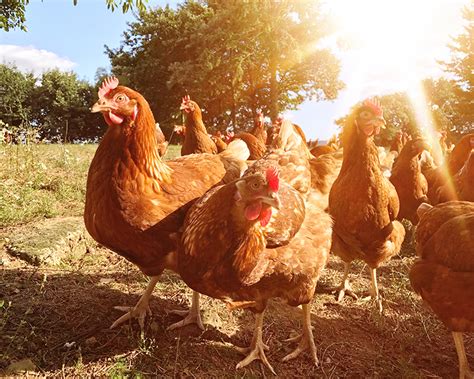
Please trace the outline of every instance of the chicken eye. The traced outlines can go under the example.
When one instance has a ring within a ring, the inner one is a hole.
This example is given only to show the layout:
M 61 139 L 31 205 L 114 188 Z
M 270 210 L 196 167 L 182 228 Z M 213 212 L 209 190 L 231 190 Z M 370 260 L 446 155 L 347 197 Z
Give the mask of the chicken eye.
M 372 114 L 371 113 L 367 111 L 362 111 L 364 112 L 361 112 L 359 116 L 364 119 L 368 119 L 372 117 Z
M 126 100 L 126 99 L 125 95 L 119 95 L 116 97 L 116 101 L 118 102 L 122 102 Z
M 260 188 L 260 184 L 257 182 L 252 182 L 251 185 L 252 189 L 255 189 L 256 190 Z

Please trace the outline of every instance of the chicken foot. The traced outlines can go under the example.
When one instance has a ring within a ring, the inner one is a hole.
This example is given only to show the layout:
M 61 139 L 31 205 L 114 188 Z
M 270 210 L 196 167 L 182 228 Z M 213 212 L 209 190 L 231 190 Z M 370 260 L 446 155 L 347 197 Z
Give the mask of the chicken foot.
M 264 312 L 255 314 L 256 320 L 254 332 L 251 343 L 250 348 L 246 349 L 239 348 L 238 350 L 242 352 L 250 351 L 248 355 L 241 361 L 236 365 L 236 369 L 242 368 L 248 365 L 255 360 L 259 359 L 268 367 L 272 374 L 276 375 L 275 371 L 268 361 L 265 354 L 265 350 L 268 350 L 268 346 L 263 343 L 262 336 L 262 332 Z
M 133 318 L 137 318 L 142 331 L 144 328 L 144 321 L 147 314 L 151 316 L 151 311 L 149 305 L 149 300 L 156 285 L 159 279 L 159 276 L 153 276 L 148 283 L 147 287 L 140 299 L 134 307 L 122 306 L 116 306 L 113 308 L 122 311 L 127 312 L 115 321 L 109 328 L 112 329 L 129 320 Z
M 287 341 L 295 341 L 299 340 L 299 344 L 297 348 L 291 353 L 285 356 L 282 361 L 285 362 L 289 360 L 293 359 L 300 355 L 305 350 L 309 349 L 314 363 L 317 367 L 319 363 L 317 356 L 317 351 L 313 336 L 311 323 L 310 304 L 302 304 L 303 314 L 303 320 L 302 335 L 296 337 L 288 339 Z
M 451 332 L 454 340 L 457 353 L 459 362 L 459 379 L 474 379 L 474 372 L 470 370 L 466 355 L 463 339 L 462 332 Z
M 344 272 L 342 282 L 340 286 L 336 288 L 337 298 L 336 298 L 338 303 L 339 302 L 343 299 L 346 294 L 353 298 L 354 300 L 358 300 L 358 296 L 353 292 L 349 282 L 348 275 L 349 275 L 350 267 L 351 266 L 350 262 L 344 262 Z
M 180 321 L 175 323 L 169 326 L 167 329 L 169 331 L 183 327 L 190 324 L 196 324 L 201 330 L 205 330 L 201 319 L 200 312 L 200 296 L 199 292 L 193 291 L 192 302 L 190 310 L 172 310 L 168 313 L 176 314 L 185 317 Z
M 371 283 L 370 296 L 362 299 L 364 301 L 371 300 L 375 301 L 377 307 L 380 313 L 382 313 L 383 312 L 382 299 L 380 295 L 377 281 L 376 272 L 376 268 L 370 268 L 371 279 Z

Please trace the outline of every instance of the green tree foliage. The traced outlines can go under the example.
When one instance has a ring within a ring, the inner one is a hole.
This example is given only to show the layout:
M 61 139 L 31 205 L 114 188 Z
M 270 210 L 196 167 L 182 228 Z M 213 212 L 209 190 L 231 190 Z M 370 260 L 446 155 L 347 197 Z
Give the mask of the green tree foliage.
M 0 118 L 4 123 L 17 128 L 28 122 L 32 114 L 31 105 L 31 97 L 35 84 L 35 79 L 32 74 L 24 74 L 15 67 L 4 65 L 0 65 Z
M 25 8 L 29 1 L 30 0 L 2 0 L 0 3 L 0 29 L 7 31 L 11 29 L 19 28 L 26 31 L 25 20 L 26 22 L 25 13 Z
M 274 117 L 280 112 L 295 108 L 308 98 L 323 99 L 334 99 L 343 85 L 338 79 L 340 67 L 338 61 L 329 51 L 317 48 L 317 43 L 330 32 L 321 11 L 319 2 L 272 1 L 268 0 L 243 2 L 209 0 L 205 2 L 187 1 L 174 10 L 167 7 L 140 13 L 138 21 L 130 25 L 121 47 L 115 50 L 108 49 L 113 69 L 122 81 L 131 85 L 142 93 L 149 100 L 156 118 L 165 128 L 174 122 L 169 116 L 177 114 L 180 99 L 186 92 L 203 107 L 206 125 L 224 130 L 228 125 L 238 128 L 250 123 L 257 107 Z
M 40 127 L 41 135 L 49 139 L 66 140 L 70 141 L 75 139 L 86 138 L 92 138 L 100 134 L 99 126 L 100 120 L 89 112 L 90 105 L 94 103 L 96 95 L 95 89 L 86 82 L 78 79 L 75 73 L 65 73 L 58 70 L 52 70 L 43 73 L 40 79 L 40 85 L 36 87 L 33 93 L 33 98 L 32 105 L 35 123 Z
M 13 134 L 24 133 L 28 128 L 33 127 L 37 128 L 42 138 L 62 141 L 66 140 L 70 141 L 78 139 L 93 138 L 103 133 L 100 129 L 101 121 L 96 115 L 91 114 L 89 109 L 96 99 L 96 89 L 84 81 L 78 80 L 75 73 L 66 73 L 55 70 L 45 72 L 37 79 L 31 74 L 24 74 L 14 67 L 0 64 L 0 119 Z
M 461 34 L 454 38 L 452 42 L 449 46 L 451 51 L 450 61 L 442 63 L 446 72 L 454 76 L 454 82 L 456 85 L 454 92 L 457 100 L 451 105 L 459 116 L 451 119 L 457 134 L 463 134 L 474 131 L 474 0 L 463 9 L 463 16 L 465 20 L 464 30 Z
M 0 29 L 7 31 L 17 28 L 26 31 L 27 29 L 25 24 L 26 20 L 25 14 L 25 10 L 30 0 L 0 0 Z M 113 11 L 117 8 L 121 8 L 124 13 L 135 7 L 139 10 L 145 9 L 146 0 L 105 0 L 107 7 Z M 72 0 L 73 4 L 77 6 L 78 0 Z
M 209 9 L 196 2 L 191 2 L 184 5 L 179 6 L 177 11 L 167 7 L 140 13 L 137 22 L 131 23 L 128 30 L 124 34 L 124 39 L 120 48 L 113 50 L 106 48 L 112 64 L 114 74 L 119 78 L 121 84 L 128 85 L 139 91 L 148 101 L 155 116 L 165 133 L 169 135 L 171 129 L 179 114 L 180 99 L 184 94 L 184 88 L 170 90 L 167 83 L 171 76 L 170 66 L 176 62 L 183 62 L 188 59 L 185 47 L 188 43 L 187 38 L 195 33 L 197 29 L 210 15 Z M 194 99 L 204 105 L 194 89 L 189 88 L 190 92 Z

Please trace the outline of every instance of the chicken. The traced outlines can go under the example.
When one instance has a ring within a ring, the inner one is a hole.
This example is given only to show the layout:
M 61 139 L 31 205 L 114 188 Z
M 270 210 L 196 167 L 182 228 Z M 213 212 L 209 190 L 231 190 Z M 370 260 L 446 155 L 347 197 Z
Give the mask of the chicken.
M 402 131 L 398 131 L 395 135 L 390 147 L 390 151 L 394 151 L 398 154 L 400 153 L 404 145 L 403 140 L 403 133 Z
M 181 151 L 181 156 L 198 153 L 202 153 L 217 154 L 217 148 L 215 144 L 208 135 L 202 119 L 202 115 L 201 110 L 196 102 L 190 99 L 189 94 L 182 98 L 182 103 L 180 109 L 185 112 L 185 129 L 184 140 Z
M 419 209 L 420 221 L 416 231 L 417 249 L 418 259 L 411 269 L 409 276 L 413 288 L 424 300 L 452 333 L 459 360 L 459 379 L 474 378 L 474 372 L 470 370 L 464 347 L 462 332 L 474 332 L 474 202 L 453 201 L 441 204 L 434 207 L 427 204 L 422 204 Z
M 279 133 L 282 123 L 284 119 L 280 114 L 275 120 L 273 124 L 269 134 L 268 135 L 266 144 L 271 146 L 274 142 L 275 138 L 279 135 Z M 294 129 L 299 135 L 304 143 L 307 144 L 307 140 L 304 132 L 300 126 L 296 124 L 292 124 Z
M 313 203 L 318 205 L 321 209 L 328 210 L 329 193 L 332 186 L 339 174 L 342 166 L 342 152 L 335 152 L 330 154 L 325 154 L 315 158 L 310 159 L 311 179 L 311 186 L 315 191 L 313 198 Z
M 293 148 L 286 150 L 284 145 L 250 167 L 243 177 L 229 184 L 212 189 L 192 206 L 186 217 L 181 247 L 178 253 L 178 266 L 183 280 L 194 290 L 227 302 L 232 307 L 248 308 L 256 313 L 256 323 L 250 349 L 240 349 L 249 355 L 236 366 L 243 367 L 259 358 L 274 372 L 265 355 L 266 348 L 262 339 L 263 313 L 270 298 L 278 297 L 284 299 L 291 306 L 303 305 L 303 330 L 298 347 L 283 360 L 293 359 L 306 349 L 310 350 L 313 360 L 317 363 L 316 349 L 312 334 L 309 303 L 313 296 L 318 278 L 327 260 L 329 252 L 332 221 L 328 214 L 312 203 L 312 191 L 309 185 L 309 165 L 295 165 L 298 156 L 300 161 L 308 160 L 307 152 L 300 147 L 305 145 L 291 123 L 284 121 L 280 133 L 292 129 L 286 139 L 280 137 L 280 141 L 291 141 Z M 275 166 L 281 171 L 279 179 Z M 274 214 L 272 208 L 278 210 Z
M 220 131 L 218 131 L 215 135 L 211 136 L 212 141 L 216 144 L 217 149 L 218 153 L 222 152 L 223 151 L 227 148 L 227 143 L 222 139 L 222 135 Z
M 168 144 L 162 131 L 159 125 L 159 123 L 156 123 L 156 136 L 158 144 L 158 149 L 160 157 L 164 156 L 167 150 Z
M 432 205 L 435 205 L 441 202 L 456 199 L 456 183 L 466 182 L 461 179 L 463 175 L 457 175 L 468 159 L 474 147 L 474 134 L 468 134 L 461 139 L 447 158 L 446 162 L 442 165 L 437 167 L 431 157 L 425 162 L 422 170 L 428 182 L 428 197 Z
M 382 147 L 384 146 L 380 146 L 376 148 L 378 149 L 378 155 L 381 169 L 384 176 L 388 178 L 391 176 L 391 172 L 395 161 L 398 157 L 398 152 L 393 150 L 387 152 L 386 148 Z
M 245 142 L 250 152 L 250 160 L 257 160 L 263 157 L 267 149 L 264 143 L 262 142 L 256 137 L 253 134 L 245 132 L 240 132 L 234 136 L 233 140 L 239 139 Z
M 344 261 L 345 270 L 342 283 L 338 290 L 337 300 L 341 300 L 346 293 L 356 298 L 351 289 L 348 279 L 350 264 L 354 259 L 361 259 L 370 267 L 372 285 L 370 293 L 377 305 L 380 312 L 383 310 L 376 279 L 376 269 L 393 256 L 399 253 L 405 234 L 404 226 L 396 220 L 399 210 L 399 201 L 395 188 L 382 174 L 379 164 L 376 145 L 373 140 L 385 123 L 382 110 L 378 103 L 367 99 L 349 116 L 343 132 L 343 161 L 341 170 L 331 189 L 329 196 L 329 211 L 334 220 L 332 240 L 332 251 Z
M 265 125 L 264 120 L 263 113 L 261 110 L 257 110 L 255 119 L 254 123 L 254 127 L 251 132 L 252 136 L 253 135 L 261 142 L 265 145 L 267 140 L 267 133 L 265 129 Z
M 452 181 L 449 181 L 441 187 L 440 187 L 437 195 L 438 199 L 438 203 L 454 200 L 462 200 L 474 202 L 474 151 L 473 149 L 464 165 L 453 178 Z
M 427 194 L 428 190 L 428 184 L 426 179 L 421 172 L 421 167 L 419 157 L 429 147 L 421 137 L 407 142 L 402 149 L 398 158 L 394 164 L 392 170 L 390 181 L 395 187 L 400 201 L 400 208 L 398 216 L 398 220 L 407 219 L 415 226 L 418 222 L 417 209 L 421 203 L 428 202 Z
M 186 211 L 192 203 L 214 185 L 237 179 L 246 168 L 245 161 L 248 157 L 248 150 L 245 145 L 238 141 L 230 145 L 228 149 L 219 155 L 191 155 L 166 162 L 162 161 L 158 153 L 158 144 L 154 117 L 146 100 L 138 92 L 120 85 L 115 77 L 104 81 L 99 91 L 99 99 L 92 108 L 92 112 L 101 112 L 109 127 L 97 149 L 88 172 L 84 218 L 87 230 L 95 240 L 135 264 L 144 274 L 152 277 L 145 292 L 136 306 L 130 309 L 111 326 L 113 327 L 133 317 L 137 317 L 142 327 L 151 294 L 160 274 L 166 269 L 176 270 L 176 257 L 177 233 L 183 224 Z M 199 323 L 199 314 L 194 313 L 189 316 Z
M 455 146 L 448 158 L 448 167 L 450 175 L 455 175 L 464 165 L 474 147 L 474 133 L 470 133 L 462 137 L 460 140 Z
M 318 157 L 325 154 L 329 154 L 334 152 L 335 150 L 332 146 L 328 145 L 317 145 L 319 146 L 315 146 L 310 150 L 311 154 L 315 157 Z

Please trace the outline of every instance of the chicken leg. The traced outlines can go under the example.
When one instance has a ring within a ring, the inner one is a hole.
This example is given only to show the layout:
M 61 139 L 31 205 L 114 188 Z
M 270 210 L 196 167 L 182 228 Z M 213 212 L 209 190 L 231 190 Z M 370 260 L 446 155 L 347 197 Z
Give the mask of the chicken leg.
M 384 312 L 383 311 L 382 300 L 380 295 L 379 292 L 377 281 L 376 272 L 376 268 L 372 268 L 370 269 L 371 275 L 371 289 L 370 294 L 372 299 L 375 300 L 377 306 L 380 313 Z
M 201 319 L 200 312 L 200 296 L 199 292 L 193 291 L 192 302 L 190 310 L 171 310 L 170 313 L 179 315 L 184 317 L 182 320 L 171 325 L 167 329 L 168 331 L 183 327 L 190 324 L 196 324 L 201 330 L 205 330 Z
M 337 296 L 337 301 L 339 302 L 343 299 L 346 294 L 356 300 L 358 299 L 357 295 L 353 292 L 349 282 L 348 276 L 349 274 L 351 263 L 349 262 L 344 262 L 344 273 L 341 285 L 340 286 L 336 288 Z
M 451 332 L 454 340 L 459 362 L 459 379 L 474 379 L 474 372 L 470 370 L 466 355 L 463 339 L 462 332 Z
M 259 359 L 268 367 L 272 374 L 276 375 L 275 371 L 268 361 L 265 354 L 265 350 L 268 350 L 268 346 L 263 343 L 262 336 L 262 332 L 264 312 L 255 314 L 256 320 L 254 332 L 251 343 L 249 350 L 248 348 L 249 354 L 244 359 L 237 364 L 236 369 L 244 367 L 248 365 L 255 360 Z M 239 351 L 244 351 L 244 349 L 239 349 Z
M 311 323 L 310 304 L 302 304 L 303 314 L 303 328 L 302 335 L 295 338 L 292 338 L 286 341 L 296 340 L 300 340 L 298 347 L 291 353 L 285 356 L 283 359 L 284 362 L 296 358 L 302 352 L 309 349 L 314 363 L 316 366 L 320 363 L 317 357 L 317 351 L 314 340 Z
M 147 314 L 151 316 L 151 311 L 149 307 L 149 300 L 156 285 L 159 279 L 159 276 L 153 276 L 148 283 L 147 287 L 140 299 L 134 307 L 120 306 L 116 306 L 113 308 L 122 311 L 127 312 L 115 321 L 109 328 L 112 329 L 123 323 L 128 320 L 133 318 L 137 318 L 140 326 L 143 331 L 144 327 L 144 321 Z

